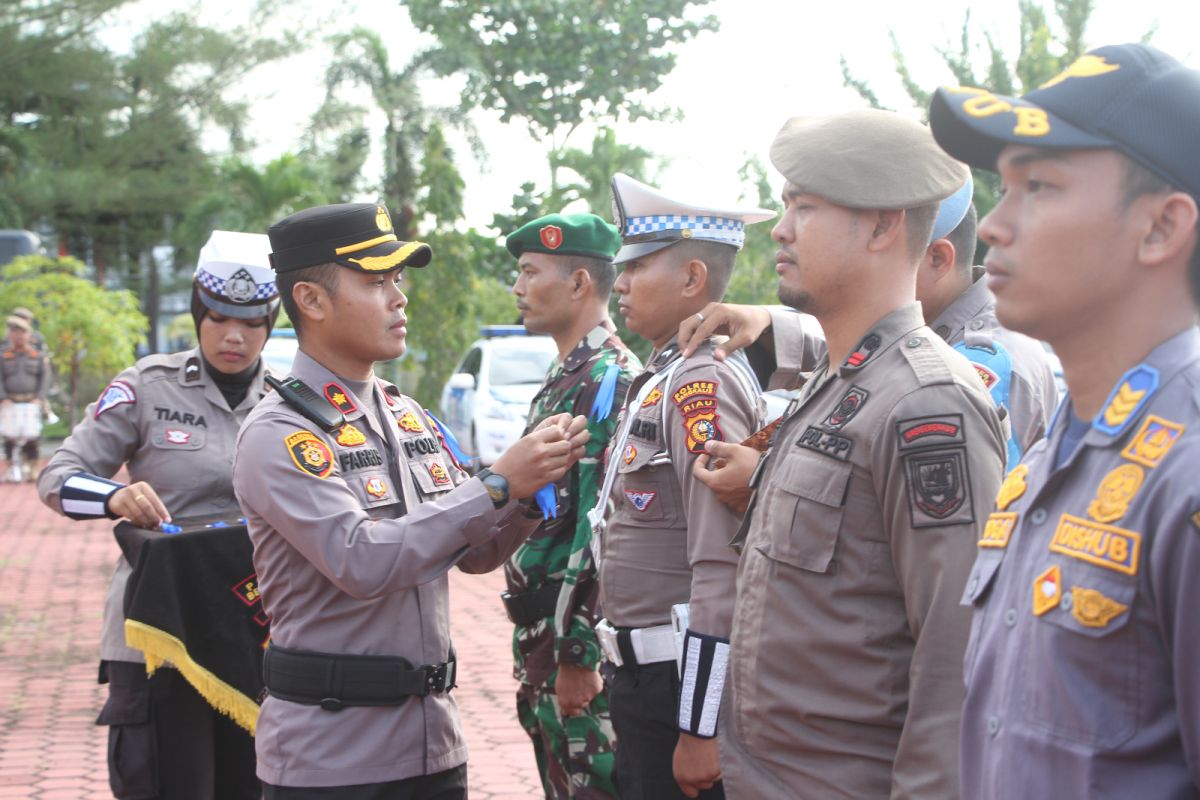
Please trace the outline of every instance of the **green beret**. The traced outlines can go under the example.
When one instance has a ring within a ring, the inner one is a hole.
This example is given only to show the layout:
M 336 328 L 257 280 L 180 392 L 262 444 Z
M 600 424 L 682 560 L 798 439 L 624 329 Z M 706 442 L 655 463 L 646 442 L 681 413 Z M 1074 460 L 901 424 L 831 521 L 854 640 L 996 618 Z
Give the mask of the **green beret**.
M 531 221 L 506 237 L 506 247 L 513 256 L 519 258 L 524 252 L 535 252 L 553 255 L 582 256 L 601 258 L 610 261 L 621 247 L 621 238 L 616 227 L 593 214 L 577 214 L 573 215 L 551 214 Z

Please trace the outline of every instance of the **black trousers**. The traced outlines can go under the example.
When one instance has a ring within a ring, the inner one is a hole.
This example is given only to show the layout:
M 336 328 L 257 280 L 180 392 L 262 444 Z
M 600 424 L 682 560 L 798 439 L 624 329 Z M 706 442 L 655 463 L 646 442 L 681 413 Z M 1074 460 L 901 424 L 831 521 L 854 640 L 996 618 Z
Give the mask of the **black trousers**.
M 264 800 L 467 800 L 467 768 L 465 764 L 456 768 L 431 775 L 414 777 L 390 782 L 329 787 L 282 787 L 264 784 Z
M 648 665 L 619 667 L 610 672 L 608 690 L 611 719 L 617 736 L 615 780 L 621 800 L 687 800 L 673 777 L 672 759 L 679 735 L 676 716 L 679 690 L 679 684 L 674 661 L 666 661 Z M 723 786 L 719 781 L 714 787 L 700 793 L 701 800 L 724 800 Z
M 244 729 L 212 708 L 176 670 L 162 667 L 148 679 L 144 664 L 112 661 L 102 664 L 102 678 L 107 675 L 110 695 L 96 723 L 109 726 L 108 754 L 110 787 L 117 800 L 258 800 L 262 795 L 261 782 L 256 778 L 254 740 Z

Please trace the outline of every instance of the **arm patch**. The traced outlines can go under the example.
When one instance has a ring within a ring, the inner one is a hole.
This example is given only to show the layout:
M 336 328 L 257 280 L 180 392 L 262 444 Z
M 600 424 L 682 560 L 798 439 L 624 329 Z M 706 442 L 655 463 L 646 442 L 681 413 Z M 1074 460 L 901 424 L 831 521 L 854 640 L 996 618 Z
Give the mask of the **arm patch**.
M 905 476 L 912 528 L 935 527 L 975 522 L 966 447 L 951 447 L 935 449 L 923 449 L 903 456 Z
M 680 413 L 683 426 L 687 435 L 686 447 L 690 453 L 699 454 L 704 452 L 704 443 L 710 440 L 724 441 L 724 435 L 720 428 L 716 394 L 719 383 L 715 381 L 694 381 L 681 386 L 673 392 L 672 397 Z

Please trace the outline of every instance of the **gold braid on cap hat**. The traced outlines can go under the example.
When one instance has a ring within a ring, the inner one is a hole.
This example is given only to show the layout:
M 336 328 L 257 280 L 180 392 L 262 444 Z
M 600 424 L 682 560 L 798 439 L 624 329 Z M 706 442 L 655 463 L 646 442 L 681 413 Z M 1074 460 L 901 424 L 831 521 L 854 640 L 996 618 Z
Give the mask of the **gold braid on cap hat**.
M 418 240 L 407 244 L 403 247 L 387 255 L 372 257 L 365 257 L 361 259 L 352 258 L 346 259 L 356 264 L 363 270 L 372 272 L 391 269 L 405 261 L 413 252 L 426 245 Z

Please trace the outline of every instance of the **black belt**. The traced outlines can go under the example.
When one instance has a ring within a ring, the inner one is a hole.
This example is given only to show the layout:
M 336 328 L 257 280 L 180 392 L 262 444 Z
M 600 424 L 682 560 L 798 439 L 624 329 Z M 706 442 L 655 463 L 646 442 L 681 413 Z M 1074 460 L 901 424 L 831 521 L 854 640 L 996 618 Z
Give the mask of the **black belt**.
M 563 581 L 553 581 L 544 584 L 537 589 L 516 594 L 504 592 L 500 595 L 508 617 L 514 624 L 526 627 L 554 614 Z
M 271 644 L 265 653 L 263 667 L 264 681 L 271 696 L 306 705 L 318 705 L 329 711 L 337 711 L 348 706 L 381 706 L 401 704 L 411 697 L 447 692 L 456 685 L 456 659 L 452 648 L 447 662 L 417 667 L 401 656 L 343 655 L 292 650 Z

